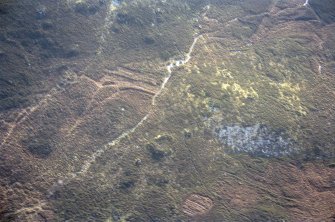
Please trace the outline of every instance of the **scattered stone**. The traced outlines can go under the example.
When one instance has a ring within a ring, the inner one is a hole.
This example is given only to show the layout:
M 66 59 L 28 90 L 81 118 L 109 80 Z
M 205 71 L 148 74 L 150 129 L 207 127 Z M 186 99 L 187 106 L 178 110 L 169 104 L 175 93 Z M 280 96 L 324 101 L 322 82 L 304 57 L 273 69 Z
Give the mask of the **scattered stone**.
M 119 7 L 122 2 L 122 0 L 112 0 L 112 2 L 113 6 L 118 7 Z M 103 0 L 99 0 L 101 1 Z
M 36 11 L 35 18 L 39 20 L 43 19 L 47 17 L 47 8 L 45 6 L 41 6 L 39 7 L 38 7 Z
M 138 166 L 142 165 L 142 160 L 140 159 L 136 159 L 135 161 L 135 165 Z
M 184 137 L 188 139 L 192 137 L 192 133 L 188 130 L 184 130 Z
M 159 144 L 168 143 L 173 141 L 173 137 L 167 134 L 163 134 L 165 135 L 159 135 L 155 137 L 155 141 Z

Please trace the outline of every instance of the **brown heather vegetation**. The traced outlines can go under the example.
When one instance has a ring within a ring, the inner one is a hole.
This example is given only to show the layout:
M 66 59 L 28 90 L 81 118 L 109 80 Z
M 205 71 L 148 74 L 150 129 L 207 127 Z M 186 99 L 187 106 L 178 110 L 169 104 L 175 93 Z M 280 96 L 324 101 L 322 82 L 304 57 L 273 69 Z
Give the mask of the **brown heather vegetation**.
M 0 221 L 221 221 L 322 221 L 331 222 L 335 220 L 335 136 L 335 93 L 334 88 L 335 30 L 333 2 L 309 0 L 309 5 L 304 6 L 304 0 L 169 0 L 124 0 L 116 1 L 70 0 L 48 1 L 25 0 L 21 1 L 0 1 Z M 275 156 L 271 148 L 288 140 L 293 151 Z M 236 150 L 242 139 L 256 146 L 246 146 Z M 227 134 L 219 139 L 216 129 L 234 129 L 223 131 Z

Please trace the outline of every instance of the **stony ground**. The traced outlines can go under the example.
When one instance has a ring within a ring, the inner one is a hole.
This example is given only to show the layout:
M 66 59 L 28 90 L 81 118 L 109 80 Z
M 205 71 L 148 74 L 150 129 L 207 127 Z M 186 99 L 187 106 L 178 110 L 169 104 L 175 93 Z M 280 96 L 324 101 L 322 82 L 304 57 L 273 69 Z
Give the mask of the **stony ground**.
M 58 1 L 26 0 L 2 0 L 0 6 L 0 221 L 272 221 L 335 221 L 335 215 L 335 36 L 335 4 L 330 0 L 204 0 L 62 0 Z

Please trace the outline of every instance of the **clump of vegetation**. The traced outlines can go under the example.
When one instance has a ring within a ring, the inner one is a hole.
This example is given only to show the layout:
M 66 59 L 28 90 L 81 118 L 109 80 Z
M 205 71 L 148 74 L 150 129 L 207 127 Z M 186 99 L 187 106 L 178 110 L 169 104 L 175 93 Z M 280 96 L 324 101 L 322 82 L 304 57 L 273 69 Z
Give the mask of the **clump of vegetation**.
M 52 136 L 50 133 L 46 132 L 39 132 L 36 136 L 32 136 L 27 139 L 23 140 L 23 144 L 27 149 L 30 153 L 40 158 L 46 158 L 52 153 L 54 148 L 53 149 L 52 139 L 51 141 Z
M 149 36 L 145 36 L 144 39 L 144 43 L 150 45 L 154 44 L 155 43 L 155 39 L 153 37 Z
M 25 98 L 24 98 L 17 96 L 6 98 L 1 99 L 1 94 L 0 96 L 0 111 L 4 111 L 8 110 L 22 107 L 28 100 Z
M 153 185 L 160 187 L 162 187 L 166 186 L 169 182 L 169 180 L 163 176 L 161 175 L 149 175 L 148 178 L 148 184 Z
M 149 152 L 150 155 L 153 160 L 159 161 L 163 159 L 169 155 L 170 155 L 171 151 L 162 149 L 157 146 L 156 144 L 152 143 L 148 144 L 147 143 L 146 147 Z
M 140 21 L 138 20 L 132 15 L 125 12 L 119 12 L 121 13 L 117 13 L 116 18 L 116 22 L 120 25 L 130 25 L 128 26 L 135 25 L 141 25 Z
M 135 186 L 135 181 L 133 180 L 126 180 L 121 182 L 119 187 L 121 187 L 119 188 L 126 190 L 124 189 L 129 189 Z
M 94 1 L 90 2 L 80 2 L 76 3 L 75 8 L 75 10 L 76 12 L 86 16 L 95 15 L 100 9 L 103 4 L 104 6 L 104 1 Z
M 270 6 L 271 5 L 273 1 L 271 0 L 260 0 L 256 1 L 252 0 L 243 0 L 241 6 L 242 4 L 243 9 L 253 14 L 258 14 L 267 11 Z

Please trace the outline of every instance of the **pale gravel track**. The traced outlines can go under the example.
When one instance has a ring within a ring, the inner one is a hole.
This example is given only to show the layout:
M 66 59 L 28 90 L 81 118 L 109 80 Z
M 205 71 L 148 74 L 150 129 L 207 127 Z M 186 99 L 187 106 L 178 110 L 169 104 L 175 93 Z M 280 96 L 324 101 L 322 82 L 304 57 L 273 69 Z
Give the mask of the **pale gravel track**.
M 112 147 L 119 144 L 122 140 L 123 139 L 129 136 L 133 133 L 140 127 L 141 127 L 150 116 L 152 113 L 152 111 L 149 111 L 134 127 L 124 132 L 119 136 L 115 139 L 104 146 L 100 149 L 96 151 L 91 155 L 89 159 L 84 162 L 80 171 L 71 175 L 70 179 L 75 179 L 81 176 L 82 176 L 86 175 L 91 165 L 95 163 L 97 158 L 99 157 L 105 152 Z M 151 106 L 156 106 L 156 101 L 157 99 L 162 93 L 170 79 L 172 75 L 172 72 L 175 67 L 179 67 L 185 65 L 190 61 L 192 57 L 191 56 L 197 43 L 199 38 L 203 35 L 199 35 L 194 38 L 193 42 L 190 47 L 188 52 L 185 56 L 185 60 L 171 60 L 169 64 L 166 67 L 167 72 L 168 74 L 164 79 L 159 89 L 152 98 L 151 102 Z

